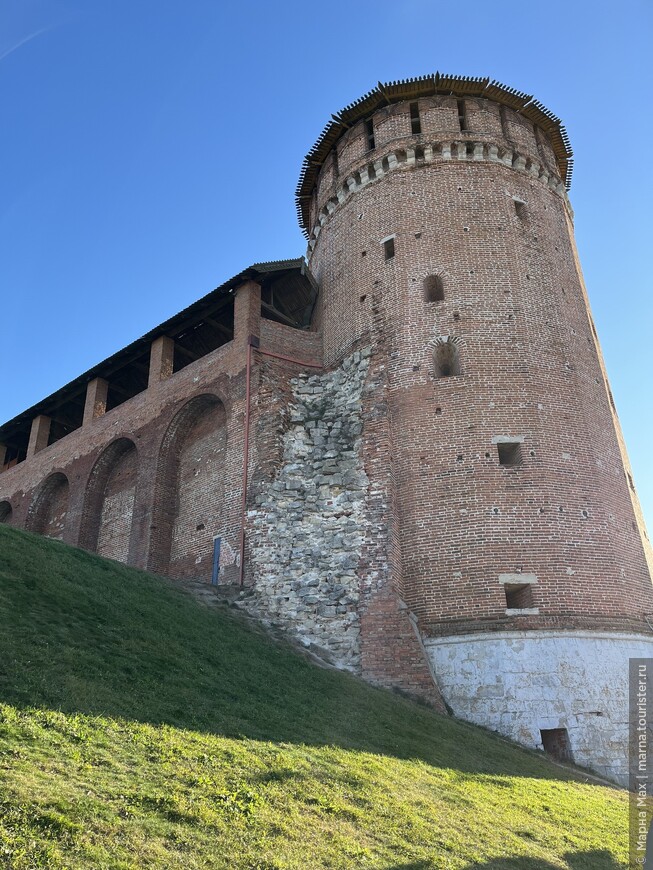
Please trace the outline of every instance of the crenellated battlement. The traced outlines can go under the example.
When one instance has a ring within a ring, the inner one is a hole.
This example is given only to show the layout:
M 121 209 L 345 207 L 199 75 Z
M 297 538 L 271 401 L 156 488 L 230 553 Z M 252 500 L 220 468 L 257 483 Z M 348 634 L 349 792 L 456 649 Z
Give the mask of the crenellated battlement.
M 557 117 L 532 96 L 486 78 L 450 76 L 437 73 L 428 76 L 387 83 L 381 83 L 358 100 L 333 115 L 304 160 L 296 193 L 298 220 L 308 239 L 317 213 L 322 208 L 324 185 L 338 185 L 341 176 L 352 172 L 354 163 L 368 161 L 376 149 L 387 149 L 391 142 L 409 136 L 417 136 L 420 145 L 444 143 L 448 137 L 452 146 L 457 139 L 472 137 L 472 142 L 481 142 L 488 138 L 500 149 L 516 151 L 527 160 L 540 164 L 551 174 L 557 176 L 568 190 L 570 185 L 573 163 L 571 146 L 565 128 Z

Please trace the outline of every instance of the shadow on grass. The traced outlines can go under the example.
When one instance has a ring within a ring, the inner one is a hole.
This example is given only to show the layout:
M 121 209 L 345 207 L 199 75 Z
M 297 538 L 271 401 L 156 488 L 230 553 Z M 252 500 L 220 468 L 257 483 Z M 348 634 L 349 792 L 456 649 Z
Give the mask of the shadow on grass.
M 609 852 L 603 850 L 579 853 L 565 853 L 564 858 L 572 870 L 622 870 L 622 865 L 618 864 Z M 544 860 L 529 858 L 517 858 L 498 859 L 480 864 L 468 865 L 464 870 L 558 870 L 558 866 Z M 428 865 L 417 863 L 418 864 L 398 865 L 391 870 L 420 870 Z
M 321 669 L 234 618 L 230 613 L 205 607 L 167 581 L 47 539 L 0 525 L 0 700 L 23 707 L 46 707 L 64 712 L 111 716 L 240 738 L 338 747 L 423 761 L 434 766 L 507 777 L 514 776 L 561 779 L 567 775 L 537 755 L 492 737 L 481 729 L 456 722 L 388 692 L 374 689 L 347 674 Z

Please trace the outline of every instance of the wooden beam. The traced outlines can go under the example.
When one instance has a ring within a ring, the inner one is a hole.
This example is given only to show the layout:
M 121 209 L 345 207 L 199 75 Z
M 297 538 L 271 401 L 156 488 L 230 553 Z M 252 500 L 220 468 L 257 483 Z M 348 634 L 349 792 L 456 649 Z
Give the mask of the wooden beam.
M 176 340 L 177 336 L 184 334 L 198 324 L 207 320 L 207 317 L 217 314 L 219 311 L 230 303 L 233 303 L 234 297 L 231 293 L 217 303 L 207 306 L 203 311 L 199 312 L 194 316 L 183 322 L 183 325 L 178 327 L 176 333 L 168 332 L 167 335 Z
M 109 382 L 109 393 L 114 392 L 120 395 L 126 396 L 128 398 L 132 397 L 132 396 L 138 394 L 118 386 L 114 382 Z M 142 390 L 137 391 L 141 392 Z
M 177 341 L 175 344 L 175 350 L 188 358 L 192 361 L 196 361 L 202 357 L 202 355 L 198 354 L 183 347 Z
M 52 414 L 50 418 L 52 422 L 60 425 L 67 429 L 73 430 L 81 426 L 81 421 L 76 421 L 71 418 L 66 416 L 56 415 Z
M 204 321 L 215 328 L 231 340 L 233 337 L 233 330 L 226 327 L 222 324 L 210 317 L 205 317 Z
M 301 328 L 301 324 L 280 312 L 280 311 L 267 303 L 261 302 L 261 308 L 271 313 L 272 313 L 285 323 L 295 328 Z

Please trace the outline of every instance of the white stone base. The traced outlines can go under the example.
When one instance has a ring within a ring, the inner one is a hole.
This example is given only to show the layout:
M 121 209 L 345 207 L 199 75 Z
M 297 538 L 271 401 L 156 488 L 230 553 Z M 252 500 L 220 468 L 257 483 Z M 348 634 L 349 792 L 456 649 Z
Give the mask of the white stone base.
M 630 657 L 653 658 L 653 637 L 623 633 L 560 630 L 556 631 L 495 632 L 439 638 L 423 638 L 444 698 L 457 716 L 501 733 L 528 747 L 542 749 L 540 729 L 567 728 L 574 762 L 623 785 L 628 784 L 628 670 Z

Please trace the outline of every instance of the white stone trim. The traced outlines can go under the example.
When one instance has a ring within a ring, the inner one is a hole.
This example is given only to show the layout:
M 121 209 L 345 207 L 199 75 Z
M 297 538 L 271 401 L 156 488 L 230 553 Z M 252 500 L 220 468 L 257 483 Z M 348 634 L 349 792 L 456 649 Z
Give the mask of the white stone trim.
M 492 437 L 491 442 L 493 444 L 505 443 L 509 444 L 513 444 L 517 443 L 522 444 L 526 440 L 524 435 L 509 436 L 501 435 L 497 435 Z
M 516 572 L 512 573 L 500 573 L 498 579 L 500 584 L 513 584 L 518 585 L 537 584 L 538 580 L 537 575 L 529 573 L 519 573 Z
M 564 184 L 558 176 L 552 174 L 532 158 L 492 142 L 478 141 L 471 137 L 439 142 L 433 142 L 420 145 L 423 149 L 423 157 L 416 159 L 414 144 L 407 144 L 402 148 L 392 149 L 360 168 L 349 172 L 336 190 L 335 196 L 330 198 L 321 209 L 315 220 L 316 225 L 323 225 L 326 218 L 340 205 L 362 188 L 378 180 L 391 171 L 418 167 L 422 164 L 432 163 L 438 160 L 447 161 L 457 160 L 462 161 L 501 163 L 520 173 L 539 180 L 553 192 L 561 197 L 571 213 L 571 207 Z M 313 247 L 310 242 L 316 240 L 315 225 L 309 236 L 309 248 Z M 527 204 L 523 199 L 513 196 L 515 201 Z M 467 153 L 468 145 L 472 147 L 472 153 Z M 385 161 L 387 169 L 382 165 Z
M 528 615 L 538 615 L 540 611 L 538 607 L 532 608 L 505 608 L 505 614 L 509 616 Z

